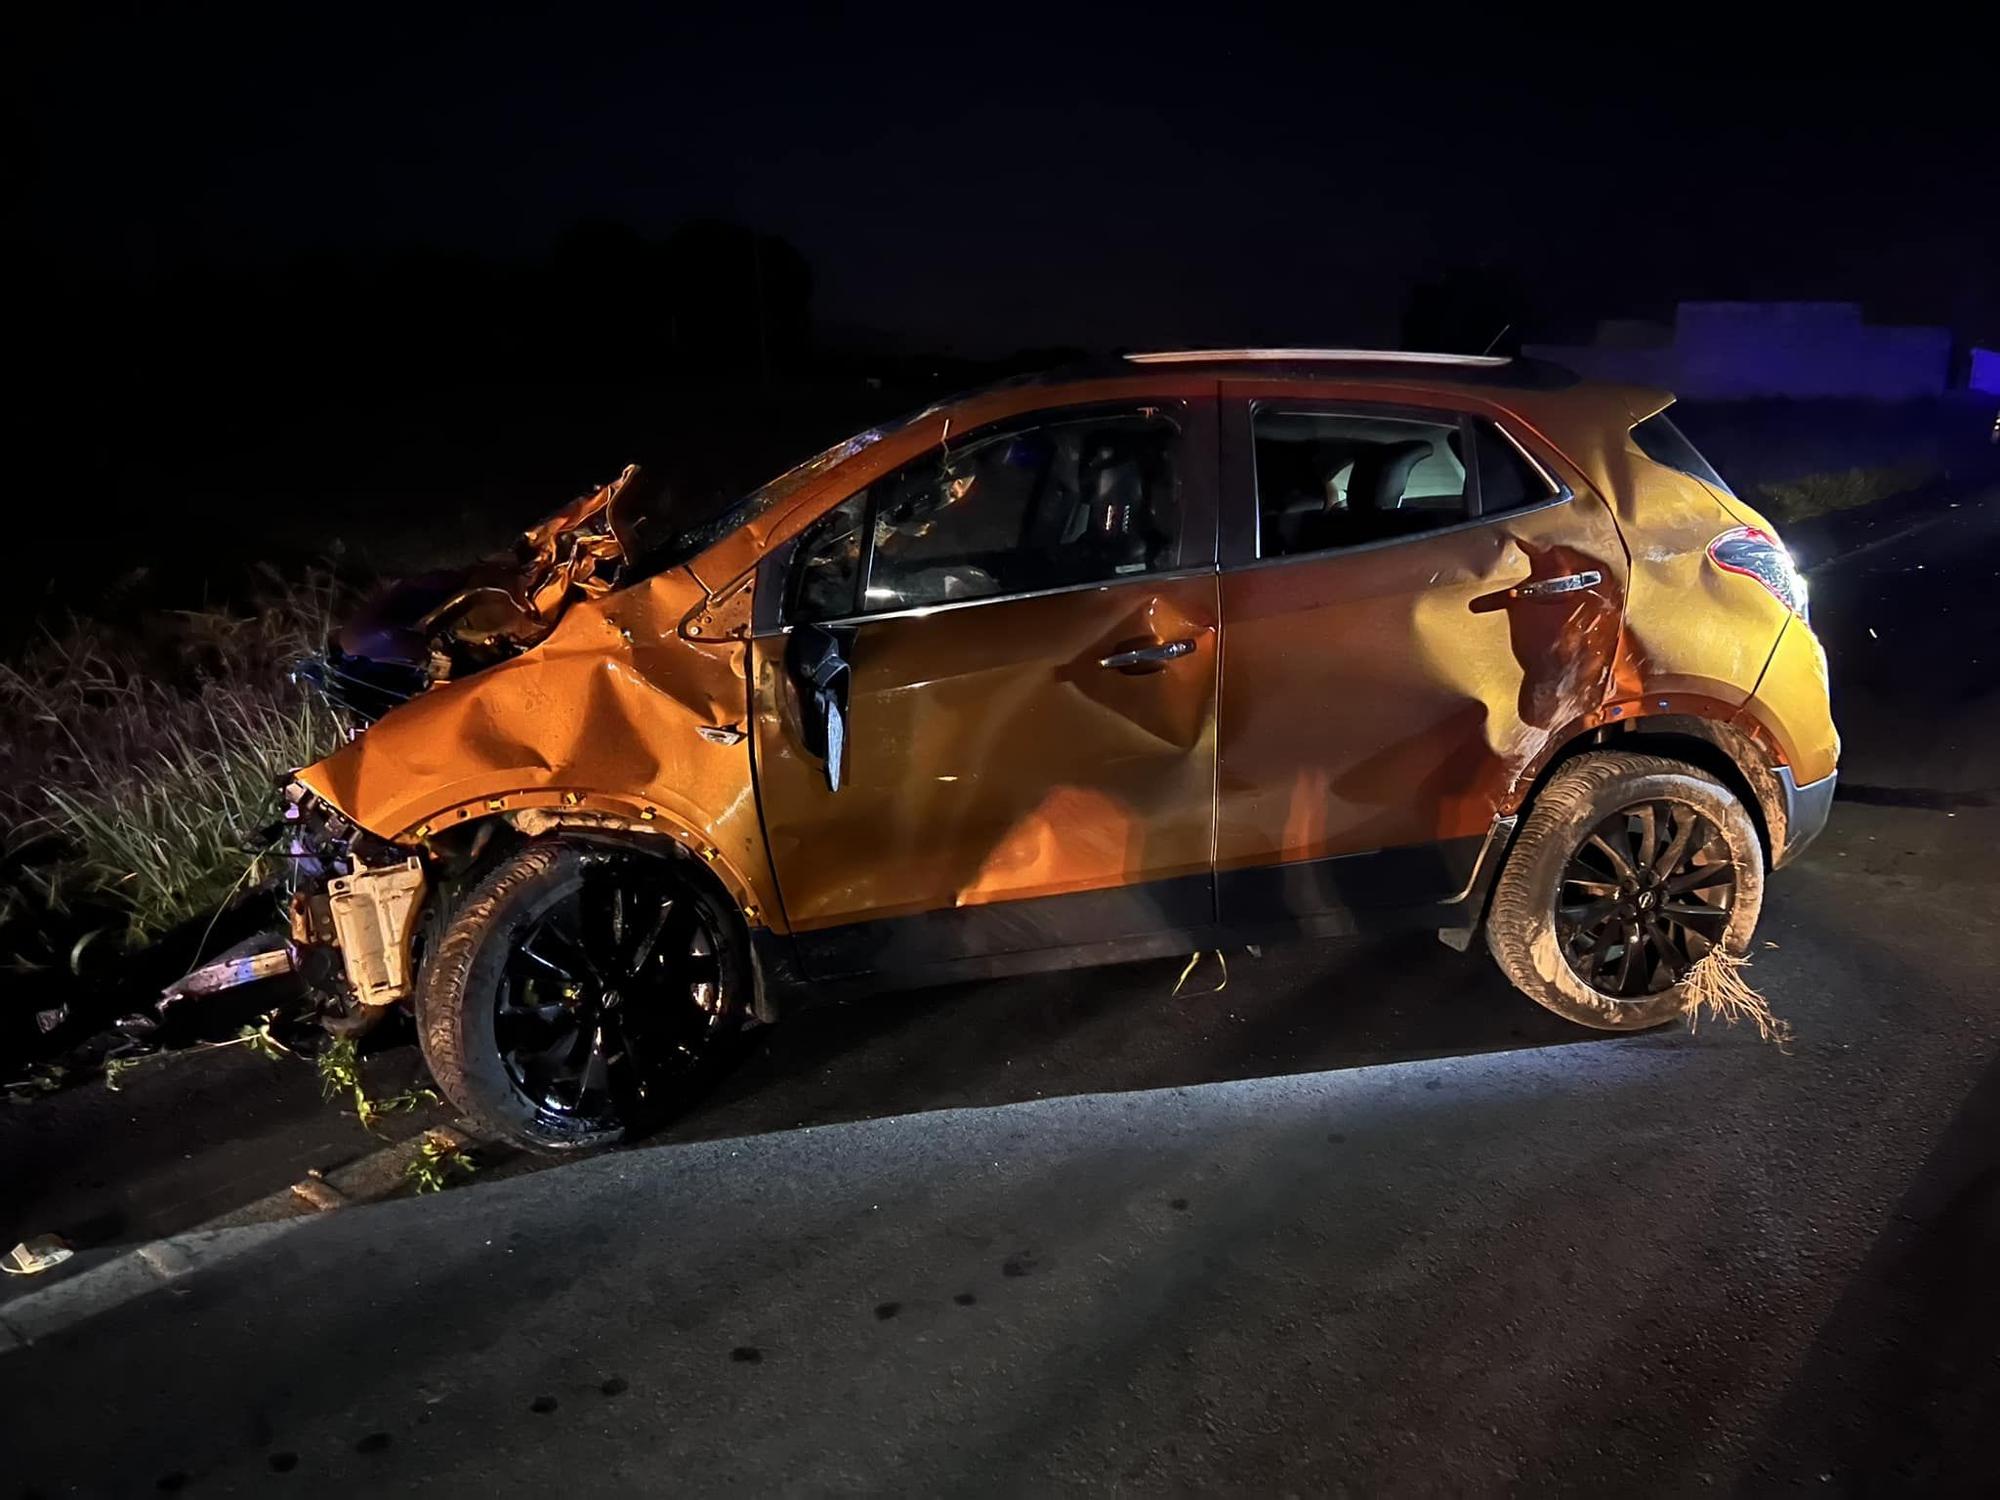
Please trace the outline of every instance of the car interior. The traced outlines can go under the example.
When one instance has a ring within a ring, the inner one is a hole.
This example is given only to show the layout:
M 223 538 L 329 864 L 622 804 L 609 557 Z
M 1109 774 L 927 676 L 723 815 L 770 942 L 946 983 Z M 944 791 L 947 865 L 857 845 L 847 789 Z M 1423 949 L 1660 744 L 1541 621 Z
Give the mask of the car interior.
M 1253 427 L 1260 516 L 1260 556 L 1275 557 L 1322 551 L 1415 534 L 1453 523 L 1467 515 L 1465 467 L 1461 433 L 1458 425 L 1345 414 L 1259 411 Z
M 808 536 L 794 571 L 792 618 L 828 618 L 1054 588 L 1146 572 L 1163 565 L 1173 547 L 1176 528 L 1175 425 L 1157 416 L 1133 414 L 1051 423 L 990 437 L 928 456 L 881 480 L 866 494 L 828 514 Z M 852 602 L 856 574 L 867 568 L 858 612 Z M 863 558 L 863 533 L 872 532 Z

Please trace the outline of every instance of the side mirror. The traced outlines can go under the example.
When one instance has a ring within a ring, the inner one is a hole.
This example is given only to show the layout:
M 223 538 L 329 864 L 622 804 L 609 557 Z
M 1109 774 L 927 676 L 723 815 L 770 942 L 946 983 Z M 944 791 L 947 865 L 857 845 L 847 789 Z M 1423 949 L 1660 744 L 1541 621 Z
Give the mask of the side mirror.
M 840 639 L 826 627 L 808 624 L 794 627 L 785 649 L 785 666 L 795 691 L 802 734 L 807 752 L 823 760 L 830 790 L 838 792 L 842 781 L 850 673 Z

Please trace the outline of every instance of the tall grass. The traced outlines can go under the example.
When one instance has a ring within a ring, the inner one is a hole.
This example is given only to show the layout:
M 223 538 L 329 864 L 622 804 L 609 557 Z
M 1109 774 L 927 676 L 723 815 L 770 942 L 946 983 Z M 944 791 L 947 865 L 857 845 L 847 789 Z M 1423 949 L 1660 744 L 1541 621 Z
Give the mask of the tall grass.
M 1758 503 L 1776 522 L 1785 523 L 1799 522 L 1840 510 L 1855 509 L 1920 488 L 1939 475 L 1935 467 L 1921 462 L 1901 465 L 1851 469 L 1805 475 L 1790 480 L 1767 482 L 1758 487 Z
M 13 848 L 40 841 L 41 857 L 27 861 L 25 872 L 46 905 L 85 896 L 123 916 L 124 940 L 135 944 L 212 909 L 236 887 L 264 876 L 257 835 L 280 815 L 282 777 L 340 744 L 347 726 L 316 693 L 289 675 L 297 658 L 324 643 L 343 592 L 329 572 L 288 580 L 266 578 L 248 610 L 221 608 L 143 615 L 121 627 L 75 619 L 46 634 L 11 664 L 0 665 L 0 818 Z

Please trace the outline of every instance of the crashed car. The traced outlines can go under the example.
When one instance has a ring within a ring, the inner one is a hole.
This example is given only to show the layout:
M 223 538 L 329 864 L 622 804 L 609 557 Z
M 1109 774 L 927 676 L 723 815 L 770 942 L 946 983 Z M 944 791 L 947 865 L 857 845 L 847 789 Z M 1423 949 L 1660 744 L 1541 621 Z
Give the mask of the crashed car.
M 514 556 L 460 577 L 415 582 L 345 630 L 322 669 L 328 688 L 376 721 L 293 787 L 293 950 L 350 1023 L 410 1002 L 435 1080 L 482 1127 L 544 1152 L 590 1147 L 656 1119 L 694 1088 L 728 1034 L 812 994 L 1194 952 L 1281 937 L 1429 926 L 1460 947 L 1478 935 L 1528 998 L 1584 1026 L 1627 1032 L 1676 1018 L 1697 964 L 1748 949 L 1768 870 L 1795 858 L 1827 818 L 1839 745 L 1803 581 L 1769 522 L 1737 498 L 1666 417 L 1667 393 L 1589 384 L 1537 362 L 1397 354 L 1240 350 L 1129 356 L 1115 365 L 995 386 L 851 438 L 692 529 L 647 502 L 630 472 L 530 532 Z

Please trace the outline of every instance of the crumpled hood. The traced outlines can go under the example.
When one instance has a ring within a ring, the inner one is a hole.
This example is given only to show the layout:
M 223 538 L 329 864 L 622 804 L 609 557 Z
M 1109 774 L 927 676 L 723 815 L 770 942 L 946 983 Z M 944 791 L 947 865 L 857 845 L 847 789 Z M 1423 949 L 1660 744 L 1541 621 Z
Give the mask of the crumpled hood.
M 628 465 L 614 481 L 576 498 L 522 534 L 509 551 L 460 568 L 440 570 L 401 580 L 377 592 L 337 629 L 323 658 L 307 666 L 307 674 L 352 712 L 369 722 L 427 688 L 464 678 L 541 643 L 577 601 L 600 597 L 617 586 L 627 555 L 619 500 L 636 494 L 640 470 Z

